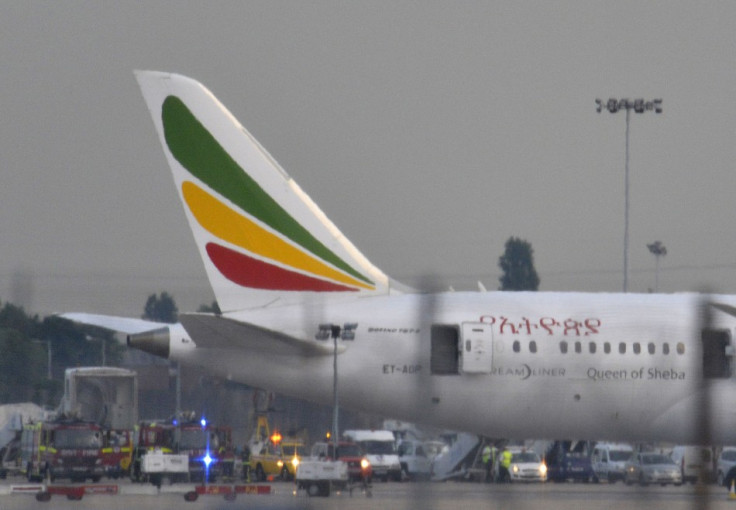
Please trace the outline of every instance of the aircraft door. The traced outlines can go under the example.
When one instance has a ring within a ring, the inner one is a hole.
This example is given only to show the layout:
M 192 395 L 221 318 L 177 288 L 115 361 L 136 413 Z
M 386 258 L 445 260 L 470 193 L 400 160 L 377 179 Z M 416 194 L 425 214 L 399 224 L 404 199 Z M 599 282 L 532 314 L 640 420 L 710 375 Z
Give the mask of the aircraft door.
M 482 323 L 462 323 L 461 355 L 461 373 L 467 373 L 490 374 L 492 369 L 493 339 L 492 329 L 490 324 Z
M 707 379 L 720 378 L 728 378 L 732 376 L 732 366 L 731 366 L 734 350 L 731 344 L 730 330 L 703 329 L 701 335 L 703 350 L 703 377 Z

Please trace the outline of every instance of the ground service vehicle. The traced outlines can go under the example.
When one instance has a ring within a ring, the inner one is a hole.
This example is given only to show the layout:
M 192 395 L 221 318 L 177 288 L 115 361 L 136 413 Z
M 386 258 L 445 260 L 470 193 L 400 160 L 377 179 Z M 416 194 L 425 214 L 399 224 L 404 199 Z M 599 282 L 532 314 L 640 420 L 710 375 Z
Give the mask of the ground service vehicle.
M 736 464 L 736 447 L 724 447 L 718 457 L 716 469 L 717 473 L 717 481 L 718 485 L 724 485 L 726 475 Z
M 67 478 L 73 481 L 83 481 L 88 478 L 97 483 L 104 474 L 101 453 L 103 433 L 99 425 L 88 422 L 59 419 L 59 420 L 25 425 L 21 435 L 21 463 L 23 471 L 29 481 L 40 481 L 46 478 L 52 481 L 58 478 Z
M 185 482 L 189 481 L 189 457 L 185 454 L 165 453 L 159 449 L 154 450 L 145 452 L 147 453 L 140 458 L 140 472 L 142 477 L 159 487 L 177 482 Z
M 595 476 L 592 466 L 591 459 L 588 452 L 588 447 L 586 442 L 563 441 L 556 441 L 548 451 L 545 456 L 545 461 L 548 471 L 547 475 L 549 480 L 556 482 L 561 482 L 569 480 L 587 482 L 594 480 Z
M 710 483 L 715 479 L 712 452 L 709 447 L 697 446 L 675 446 L 671 452 L 670 456 L 676 464 L 680 466 L 683 482 L 695 483 L 699 480 L 705 483 Z
M 373 476 L 383 481 L 390 479 L 397 481 L 401 481 L 401 468 L 398 455 L 395 446 L 395 439 L 392 432 L 385 430 L 348 430 L 344 432 L 344 436 L 350 440 L 359 444 L 369 461 L 371 465 Z
M 545 482 L 547 479 L 547 467 L 536 452 L 523 450 L 511 450 L 512 455 L 511 459 L 511 463 L 508 470 L 510 482 Z
M 302 459 L 306 454 L 306 445 L 299 438 L 282 438 L 279 432 L 274 432 L 262 446 L 259 452 L 251 452 L 250 463 L 250 471 L 254 474 L 256 481 L 265 481 L 270 476 L 278 476 L 285 480 L 293 480 L 296 473 L 297 467 Z
M 299 464 L 295 478 L 297 487 L 306 489 L 308 495 L 313 496 L 329 496 L 332 488 L 342 488 L 347 487 L 349 482 L 348 477 L 347 464 L 342 461 L 336 461 L 323 458 L 322 459 L 310 457 Z
M 358 444 L 353 442 L 339 441 L 337 447 L 337 456 L 334 455 L 334 443 L 322 442 L 315 443 L 312 447 L 310 457 L 313 459 L 320 459 L 339 460 L 345 462 L 347 466 L 348 478 L 349 482 L 360 482 L 366 484 L 370 483 L 372 478 L 372 469 L 369 461 Z
M 663 485 L 672 484 L 680 486 L 683 482 L 680 468 L 669 456 L 662 454 L 650 452 L 641 452 L 633 454 L 625 465 L 626 473 L 624 481 L 628 485 L 638 482 L 641 486 L 656 483 Z
M 428 479 L 430 476 L 431 464 L 431 460 L 425 451 L 425 447 L 422 441 L 409 439 L 401 441 L 398 446 L 397 451 L 403 476 L 408 478 L 423 479 Z
M 591 461 L 596 481 L 606 480 L 610 483 L 614 483 L 619 480 L 623 480 L 625 475 L 625 465 L 633 453 L 633 449 L 629 444 L 615 443 L 599 443 L 595 445 L 591 458 Z

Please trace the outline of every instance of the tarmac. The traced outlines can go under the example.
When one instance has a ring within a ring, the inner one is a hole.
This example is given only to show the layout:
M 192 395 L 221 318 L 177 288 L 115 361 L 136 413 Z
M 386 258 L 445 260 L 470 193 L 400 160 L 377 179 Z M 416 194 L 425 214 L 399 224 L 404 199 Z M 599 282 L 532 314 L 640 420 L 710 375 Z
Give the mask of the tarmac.
M 451 510 L 518 510 L 533 509 L 556 510 L 607 510 L 619 508 L 648 510 L 727 509 L 736 510 L 736 499 L 729 498 L 729 490 L 714 486 L 643 487 L 618 484 L 507 484 L 501 485 L 459 482 L 378 483 L 373 486 L 370 497 L 358 489 L 334 493 L 329 497 L 308 497 L 304 491 L 296 491 L 293 483 L 281 482 L 267 483 L 268 493 L 240 492 L 226 499 L 226 492 L 219 489 L 211 490 L 212 494 L 200 494 L 195 501 L 185 501 L 185 494 L 191 494 L 195 486 L 186 484 L 174 485 L 158 489 L 154 486 L 124 482 L 117 484 L 75 484 L 74 487 L 94 487 L 80 499 L 70 499 L 63 494 L 52 494 L 47 502 L 39 502 L 29 484 L 15 483 L 10 479 L 0 485 L 0 510 L 29 509 L 100 509 L 105 510 L 218 509 L 235 508 L 293 510 L 299 509 L 330 510 L 334 509 Z M 22 486 L 29 487 L 27 491 L 12 490 Z

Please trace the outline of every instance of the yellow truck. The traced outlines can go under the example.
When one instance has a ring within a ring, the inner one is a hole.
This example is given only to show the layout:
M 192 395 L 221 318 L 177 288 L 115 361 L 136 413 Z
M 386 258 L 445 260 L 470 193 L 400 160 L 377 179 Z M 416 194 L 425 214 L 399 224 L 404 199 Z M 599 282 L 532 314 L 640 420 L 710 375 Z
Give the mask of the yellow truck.
M 283 480 L 293 480 L 299 463 L 306 454 L 306 445 L 298 438 L 282 438 L 278 432 L 274 432 L 263 445 L 259 452 L 251 452 L 250 463 L 250 471 L 257 481 L 266 481 L 273 477 L 279 477 Z

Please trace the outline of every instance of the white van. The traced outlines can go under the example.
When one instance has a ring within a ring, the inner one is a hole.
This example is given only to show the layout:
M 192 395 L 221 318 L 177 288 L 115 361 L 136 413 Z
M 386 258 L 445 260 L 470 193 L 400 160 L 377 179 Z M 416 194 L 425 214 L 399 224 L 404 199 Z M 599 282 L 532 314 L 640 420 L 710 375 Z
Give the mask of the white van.
M 392 432 L 387 430 L 347 430 L 343 434 L 347 439 L 359 444 L 370 463 L 372 468 L 373 477 L 377 478 L 384 481 L 391 479 L 397 481 L 401 481 L 401 468 L 399 459 L 395 445 L 395 438 Z
M 711 483 L 715 478 L 712 452 L 710 447 L 696 446 L 675 446 L 672 451 L 671 458 L 681 467 L 683 483 L 688 482 L 695 483 L 699 480 L 704 483 Z
M 594 472 L 596 481 L 606 480 L 610 483 L 614 483 L 619 480 L 624 480 L 625 472 L 625 464 L 633 454 L 633 449 L 630 445 L 621 443 L 597 443 L 593 450 L 591 458 L 592 467 Z
M 427 454 L 423 442 L 416 440 L 402 440 L 398 446 L 398 452 L 400 464 L 404 475 L 408 478 L 415 479 L 429 479 L 431 468 L 431 460 Z

